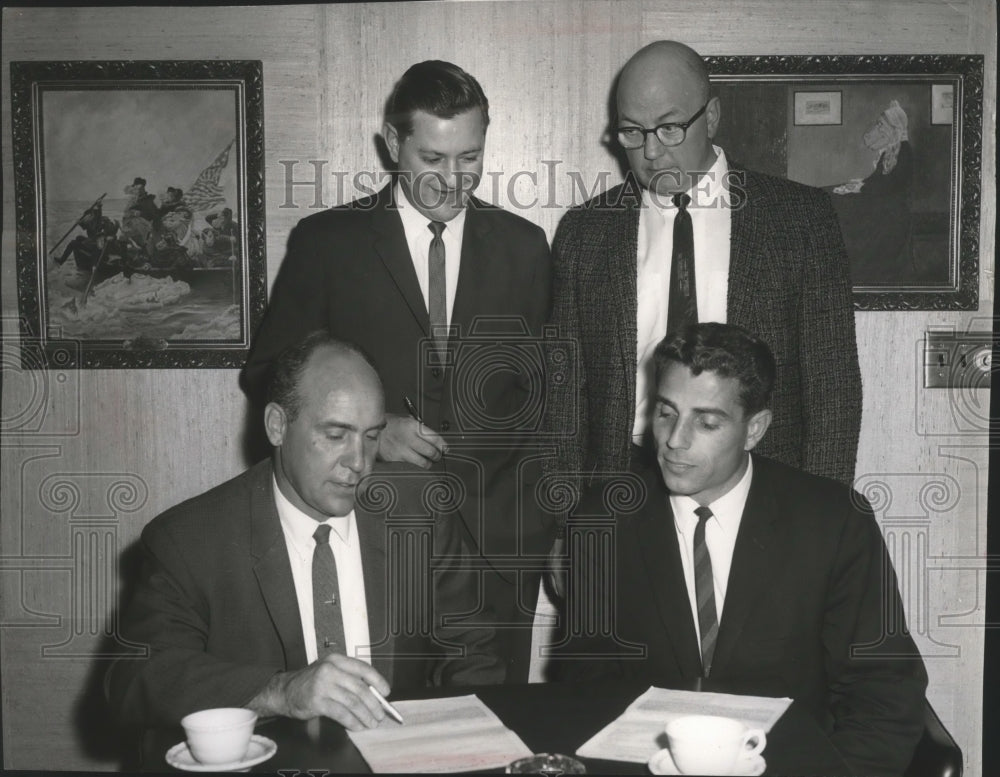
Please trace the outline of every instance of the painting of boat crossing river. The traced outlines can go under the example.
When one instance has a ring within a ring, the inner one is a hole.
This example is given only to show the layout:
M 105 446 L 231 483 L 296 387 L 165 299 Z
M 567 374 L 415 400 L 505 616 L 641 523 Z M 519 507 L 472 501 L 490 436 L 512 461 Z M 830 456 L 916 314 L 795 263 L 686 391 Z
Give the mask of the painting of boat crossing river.
M 12 81 L 25 92 L 20 106 L 15 92 L 15 152 L 31 169 L 18 168 L 19 286 L 23 330 L 44 352 L 71 342 L 79 366 L 240 366 L 264 303 L 262 133 L 259 96 L 260 62 L 120 62 L 116 63 L 12 63 Z

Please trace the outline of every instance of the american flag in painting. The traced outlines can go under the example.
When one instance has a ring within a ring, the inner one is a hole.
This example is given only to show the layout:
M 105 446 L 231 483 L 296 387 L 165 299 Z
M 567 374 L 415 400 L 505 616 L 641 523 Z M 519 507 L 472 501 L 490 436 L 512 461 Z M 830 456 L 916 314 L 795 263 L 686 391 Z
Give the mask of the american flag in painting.
M 225 198 L 218 182 L 222 171 L 227 166 L 230 150 L 235 142 L 235 137 L 218 156 L 212 164 L 204 169 L 184 195 L 184 199 L 194 212 L 206 211 L 225 203 Z

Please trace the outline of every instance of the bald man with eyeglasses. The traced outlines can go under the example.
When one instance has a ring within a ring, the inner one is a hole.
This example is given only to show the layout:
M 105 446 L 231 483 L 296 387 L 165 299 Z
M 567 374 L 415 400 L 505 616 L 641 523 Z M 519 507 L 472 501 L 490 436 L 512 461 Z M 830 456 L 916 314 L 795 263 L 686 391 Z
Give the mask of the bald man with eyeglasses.
M 550 386 L 547 403 L 549 428 L 561 437 L 553 470 L 578 475 L 622 471 L 649 446 L 650 357 L 657 343 L 669 332 L 692 323 L 711 321 L 740 325 L 765 340 L 776 355 L 778 375 L 771 430 L 761 452 L 784 463 L 848 483 L 853 479 L 861 413 L 861 388 L 847 255 L 829 195 L 817 189 L 746 170 L 712 142 L 723 118 L 718 97 L 712 96 L 707 69 L 697 52 L 675 41 L 658 41 L 638 51 L 622 69 L 617 84 L 614 135 L 630 166 L 624 183 L 565 213 L 553 242 L 554 286 L 552 323 L 577 344 L 576 363 L 551 373 L 570 377 Z

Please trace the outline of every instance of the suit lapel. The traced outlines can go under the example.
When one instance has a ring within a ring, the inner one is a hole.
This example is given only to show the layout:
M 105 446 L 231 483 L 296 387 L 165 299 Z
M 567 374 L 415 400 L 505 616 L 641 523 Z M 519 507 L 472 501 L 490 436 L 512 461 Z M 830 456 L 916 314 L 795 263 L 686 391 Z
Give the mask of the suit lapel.
M 411 312 L 421 327 L 425 335 L 429 335 L 429 316 L 419 284 L 400 217 L 394 206 L 394 184 L 389 184 L 378 193 L 376 204 L 371 213 L 371 224 L 375 233 L 374 248 Z
M 487 238 L 491 230 L 490 218 L 481 210 L 482 204 L 473 198 L 466 210 L 466 219 L 463 234 L 458 282 L 451 317 L 451 325 L 458 325 L 462 337 L 468 337 L 476 314 L 481 308 L 478 291 L 489 279 L 488 268 L 493 256 L 493 243 Z
M 306 653 L 294 582 L 288 557 L 288 552 L 274 500 L 271 463 L 267 461 L 256 466 L 253 477 L 250 505 L 251 537 L 251 554 L 254 559 L 253 570 L 269 614 L 283 645 L 287 669 L 296 669 L 306 666 Z
M 387 599 L 387 574 L 386 527 L 383 515 L 366 512 L 356 505 L 355 511 L 361 554 L 369 632 L 372 648 L 372 665 L 391 685 L 393 681 L 393 663 L 391 659 L 394 643 L 389 631 L 387 617 L 389 606 Z
M 731 237 L 730 260 L 727 299 L 727 321 L 744 327 L 752 331 L 758 331 L 756 305 L 759 295 L 753 291 L 756 287 L 754 280 L 754 254 L 761 252 L 763 236 L 759 234 L 752 204 L 753 191 L 752 174 L 742 169 L 732 168 L 733 186 L 741 186 L 743 200 L 739 206 L 731 208 Z
M 775 496 L 776 484 L 770 482 L 766 465 L 759 457 L 755 457 L 753 478 L 737 536 L 712 670 L 722 672 L 736 649 L 745 626 L 775 576 L 782 568 L 789 555 L 786 533 L 780 531 L 781 522 L 791 517 L 782 513 Z
M 658 474 L 656 482 L 647 477 L 648 499 L 646 510 L 626 524 L 633 526 L 656 606 L 667 640 L 671 643 L 676 662 L 683 677 L 698 677 L 701 673 L 701 658 L 689 599 L 686 586 L 671 506 Z

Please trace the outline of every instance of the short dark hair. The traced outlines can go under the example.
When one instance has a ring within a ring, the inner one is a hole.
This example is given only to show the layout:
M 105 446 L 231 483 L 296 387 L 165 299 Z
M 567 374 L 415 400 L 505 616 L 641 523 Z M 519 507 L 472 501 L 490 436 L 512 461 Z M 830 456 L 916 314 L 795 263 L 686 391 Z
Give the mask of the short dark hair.
M 768 407 L 776 377 L 776 365 L 772 352 L 766 343 L 741 327 L 713 322 L 690 325 L 667 335 L 657 346 L 654 352 L 655 379 L 658 386 L 667 366 L 671 363 L 679 363 L 689 368 L 696 377 L 704 371 L 714 372 L 724 377 L 737 379 L 740 384 L 739 401 L 747 415 L 752 415 Z
M 276 360 L 267 386 L 266 403 L 274 403 L 282 407 L 289 422 L 294 421 L 301 410 L 302 400 L 299 388 L 306 365 L 311 357 L 318 349 L 328 346 L 360 356 L 378 375 L 378 371 L 373 361 L 366 352 L 354 343 L 336 338 L 326 330 L 315 330 L 306 335 L 301 341 L 283 350 Z
M 386 121 L 394 127 L 402 139 L 413 132 L 413 113 L 419 109 L 440 118 L 450 119 L 473 108 L 479 108 L 482 114 L 485 128 L 489 123 L 489 103 L 478 81 L 471 75 L 458 66 L 446 61 L 430 60 L 412 65 L 396 83 L 386 103 Z

